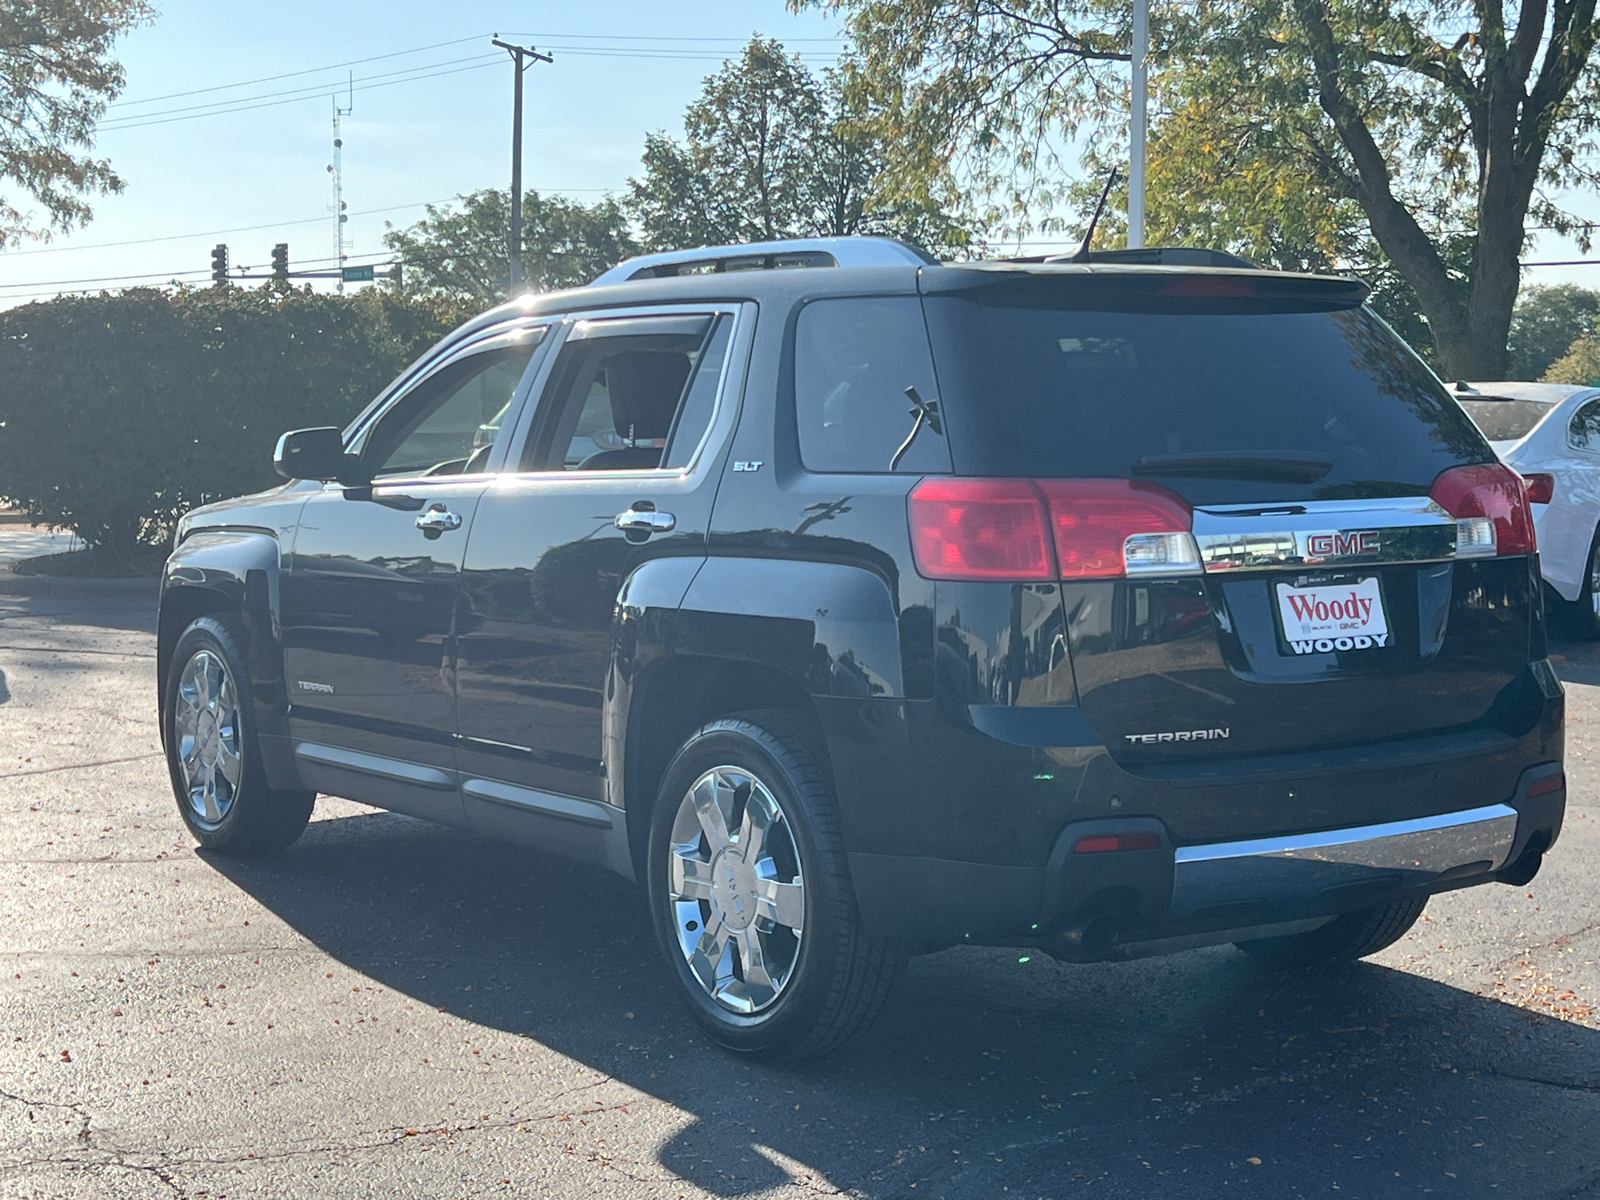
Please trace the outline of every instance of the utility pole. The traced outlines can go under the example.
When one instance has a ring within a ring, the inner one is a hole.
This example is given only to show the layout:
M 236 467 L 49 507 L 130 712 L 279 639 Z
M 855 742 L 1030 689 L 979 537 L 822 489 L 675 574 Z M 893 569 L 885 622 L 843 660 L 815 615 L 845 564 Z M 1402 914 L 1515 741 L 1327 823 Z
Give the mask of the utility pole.
M 553 56 L 539 53 L 532 47 L 524 47 L 505 42 L 495 37 L 492 44 L 511 53 L 515 66 L 511 198 L 511 218 L 508 245 L 510 264 L 509 293 L 515 295 L 522 282 L 522 167 L 524 70 L 533 62 L 553 63 Z
M 1131 136 L 1127 244 L 1130 249 L 1142 248 L 1144 243 L 1146 172 L 1147 96 L 1148 89 L 1147 62 L 1149 43 L 1149 0 L 1134 0 L 1130 129 Z
M 347 205 L 343 198 L 342 171 L 342 137 L 341 126 L 342 118 L 353 113 L 353 71 L 350 76 L 348 105 L 342 108 L 338 105 L 336 95 L 333 99 L 333 162 L 328 168 L 333 180 L 336 227 L 335 247 L 336 253 L 335 266 L 341 269 L 346 261 L 345 246 L 345 226 L 348 220 Z M 342 277 L 336 289 L 341 296 L 344 291 Z

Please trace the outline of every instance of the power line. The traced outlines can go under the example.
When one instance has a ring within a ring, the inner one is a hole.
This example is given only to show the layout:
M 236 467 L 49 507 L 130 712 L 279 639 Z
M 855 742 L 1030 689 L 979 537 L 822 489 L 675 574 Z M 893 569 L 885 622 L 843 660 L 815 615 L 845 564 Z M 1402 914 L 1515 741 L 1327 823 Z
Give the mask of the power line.
M 321 86 L 313 91 L 283 99 L 268 100 L 260 103 L 241 102 L 233 107 L 196 106 L 206 111 L 170 110 L 179 114 L 150 119 L 134 119 L 117 124 L 100 126 L 101 131 L 113 132 L 196 119 L 202 117 L 228 114 L 322 98 L 329 91 L 329 86 Z M 494 59 L 466 66 L 382 82 L 369 84 L 368 91 L 379 88 L 482 69 L 499 61 Z
M 353 66 L 481 40 L 482 34 L 470 37 L 430 44 L 425 46 L 342 62 L 323 67 L 307 69 L 249 80 L 134 100 L 121 100 L 108 104 L 108 108 L 127 107 L 244 87 L 333 70 L 345 69 Z

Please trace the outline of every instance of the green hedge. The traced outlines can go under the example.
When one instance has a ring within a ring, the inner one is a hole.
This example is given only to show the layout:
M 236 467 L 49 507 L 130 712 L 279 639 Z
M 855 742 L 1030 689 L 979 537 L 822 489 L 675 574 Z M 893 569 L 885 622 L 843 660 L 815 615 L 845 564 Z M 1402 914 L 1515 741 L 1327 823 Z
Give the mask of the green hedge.
M 115 296 L 66 297 L 0 312 L 0 494 L 44 522 L 73 529 L 87 543 L 120 554 L 169 539 L 178 516 L 199 504 L 280 483 L 269 461 L 276 438 L 288 428 L 344 423 L 400 371 L 467 315 L 444 303 L 401 299 L 373 289 L 346 299 L 270 285 L 259 289 L 133 290 Z

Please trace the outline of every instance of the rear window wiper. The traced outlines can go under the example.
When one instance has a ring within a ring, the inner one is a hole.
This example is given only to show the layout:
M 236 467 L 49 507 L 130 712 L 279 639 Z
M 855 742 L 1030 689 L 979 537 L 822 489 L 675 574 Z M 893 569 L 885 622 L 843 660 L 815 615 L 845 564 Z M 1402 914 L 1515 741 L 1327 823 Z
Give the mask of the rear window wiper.
M 1311 483 L 1323 479 L 1334 467 L 1333 459 L 1315 454 L 1252 452 L 1198 452 L 1148 456 L 1138 460 L 1130 469 L 1131 474 L 1145 476 L 1172 476 L 1194 478 L 1210 478 L 1293 483 Z
M 891 457 L 889 469 L 891 472 L 896 470 L 901 459 L 910 448 L 917 435 L 925 424 L 937 435 L 943 436 L 942 424 L 937 401 L 924 400 L 914 386 L 909 386 L 904 389 L 904 394 L 912 401 L 912 407 L 908 411 L 914 418 L 910 432 Z

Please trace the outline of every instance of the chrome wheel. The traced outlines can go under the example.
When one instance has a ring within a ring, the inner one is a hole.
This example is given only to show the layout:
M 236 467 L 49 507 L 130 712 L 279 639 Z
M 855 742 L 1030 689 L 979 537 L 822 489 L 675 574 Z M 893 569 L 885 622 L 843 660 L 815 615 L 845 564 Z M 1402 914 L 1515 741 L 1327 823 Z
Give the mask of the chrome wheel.
M 172 731 L 191 817 L 205 827 L 215 827 L 224 820 L 236 799 L 242 778 L 238 703 L 234 684 L 222 658 L 209 649 L 197 650 L 182 667 L 176 691 Z
M 804 923 L 804 886 L 797 844 L 791 826 L 770 790 L 749 772 L 734 766 L 720 766 L 704 772 L 684 794 L 674 821 L 669 849 L 669 902 L 676 919 L 677 942 L 692 975 L 712 1000 L 738 1014 L 756 1014 L 774 1003 L 790 981 L 797 965 Z
M 1596 618 L 1600 620 L 1600 542 L 1591 551 L 1591 556 L 1589 564 L 1589 574 L 1590 598 L 1593 611 Z

